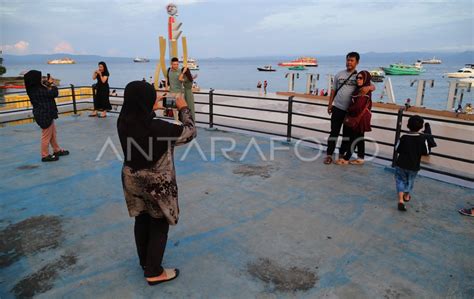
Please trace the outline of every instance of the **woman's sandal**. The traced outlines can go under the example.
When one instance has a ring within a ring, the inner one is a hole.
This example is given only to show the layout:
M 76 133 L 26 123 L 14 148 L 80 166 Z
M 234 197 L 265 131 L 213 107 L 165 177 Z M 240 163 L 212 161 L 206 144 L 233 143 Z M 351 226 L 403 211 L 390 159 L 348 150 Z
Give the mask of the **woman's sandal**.
M 405 202 L 409 202 L 411 199 L 411 195 L 408 193 L 404 193 L 403 196 L 403 201 Z
M 349 161 L 344 159 L 338 159 L 335 163 L 335 164 L 340 165 L 348 165 L 349 163 Z
M 349 162 L 351 165 L 362 165 L 366 162 L 362 159 L 355 159 L 357 160 L 353 160 Z
M 89 117 L 96 117 L 99 115 L 96 113 L 92 113 L 87 116 Z
M 175 279 L 179 276 L 179 269 L 164 269 L 164 273 L 166 274 L 167 279 L 160 280 L 154 281 L 150 281 L 149 278 L 146 279 L 149 285 L 154 286 L 152 285 L 157 285 L 162 283 L 171 281 Z M 156 278 L 155 276 L 154 278 Z
M 57 152 L 54 152 L 54 155 L 57 156 L 66 156 L 70 154 L 68 150 L 65 150 L 63 149 Z
M 324 160 L 324 164 L 328 165 L 333 163 L 333 158 L 330 156 L 326 156 L 326 158 Z

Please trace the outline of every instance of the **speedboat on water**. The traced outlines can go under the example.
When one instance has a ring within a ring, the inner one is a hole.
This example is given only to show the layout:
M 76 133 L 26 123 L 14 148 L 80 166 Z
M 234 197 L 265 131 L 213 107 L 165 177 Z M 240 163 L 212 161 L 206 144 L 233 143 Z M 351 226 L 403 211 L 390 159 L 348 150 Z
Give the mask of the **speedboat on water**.
M 269 72 L 273 72 L 277 70 L 273 69 L 271 65 L 266 65 L 262 67 L 258 67 L 257 69 L 258 71 Z
M 465 67 L 462 68 L 457 71 L 458 72 L 446 73 L 447 77 L 452 78 L 468 78 L 474 76 L 474 64 L 466 64 Z

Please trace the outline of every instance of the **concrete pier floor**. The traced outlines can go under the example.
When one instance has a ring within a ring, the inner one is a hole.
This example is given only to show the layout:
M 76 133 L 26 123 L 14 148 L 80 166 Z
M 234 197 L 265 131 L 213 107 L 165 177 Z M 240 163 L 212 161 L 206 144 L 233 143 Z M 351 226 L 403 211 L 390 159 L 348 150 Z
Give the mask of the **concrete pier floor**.
M 109 145 L 100 159 L 96 159 L 107 140 L 121 152 L 116 132 L 116 118 L 91 119 L 83 115 L 79 117 L 65 116 L 56 121 L 60 144 L 71 151 L 71 155 L 52 163 L 41 163 L 39 157 L 40 130 L 35 123 L 0 128 L 0 297 L 79 298 L 474 298 L 474 219 L 457 214 L 459 207 L 474 206 L 473 190 L 423 177 L 417 177 L 412 201 L 405 214 L 396 210 L 395 187 L 392 171 L 370 162 L 362 167 L 323 165 L 321 159 L 311 162 L 300 161 L 298 155 L 308 158 L 321 153 L 313 149 L 291 145 L 288 150 L 276 150 L 274 160 L 270 156 L 271 141 L 267 138 L 221 131 L 199 129 L 197 142 L 176 149 L 176 163 L 181 216 L 178 226 L 170 228 L 164 267 L 179 267 L 181 276 L 173 282 L 152 287 L 147 285 L 138 262 L 133 236 L 133 222 L 126 210 L 120 178 L 122 163 Z M 230 147 L 233 139 L 237 145 L 226 157 L 219 149 Z M 212 137 L 217 150 L 213 158 L 211 151 Z M 277 142 L 276 148 L 288 146 Z

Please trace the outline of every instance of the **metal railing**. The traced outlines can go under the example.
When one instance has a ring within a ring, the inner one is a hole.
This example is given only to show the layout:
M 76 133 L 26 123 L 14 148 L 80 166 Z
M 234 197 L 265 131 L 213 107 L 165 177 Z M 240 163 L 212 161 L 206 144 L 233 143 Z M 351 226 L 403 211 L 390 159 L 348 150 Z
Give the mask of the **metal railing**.
M 209 107 L 208 112 L 200 111 L 195 111 L 196 114 L 204 115 L 208 115 L 208 121 L 196 121 L 196 123 L 207 125 L 211 129 L 216 127 L 220 127 L 245 131 L 286 138 L 287 143 L 293 140 L 298 140 L 314 144 L 320 146 L 327 146 L 327 144 L 322 142 L 311 140 L 304 137 L 293 134 L 293 128 L 327 134 L 331 133 L 327 130 L 300 125 L 293 122 L 293 117 L 296 116 L 319 120 L 330 121 L 330 117 L 321 116 L 298 112 L 294 111 L 294 104 L 314 106 L 327 107 L 327 104 L 314 102 L 295 100 L 294 96 L 290 96 L 286 99 L 221 93 L 216 93 L 214 89 L 210 89 L 209 92 L 193 92 L 199 95 L 208 95 L 208 102 L 195 101 L 195 105 L 205 105 Z M 390 162 L 393 168 L 397 159 L 396 145 L 402 133 L 408 132 L 402 129 L 403 118 L 410 116 L 405 113 L 404 108 L 400 108 L 397 112 L 392 112 L 372 109 L 372 113 L 396 117 L 396 123 L 395 127 L 389 127 L 377 125 L 370 125 L 375 129 L 394 133 L 394 139 L 393 143 L 372 139 L 367 141 L 390 147 L 392 152 L 391 158 L 375 153 L 366 153 L 366 155 Z M 215 113 L 214 107 L 222 107 L 264 112 L 275 113 L 286 115 L 286 122 L 260 119 L 229 114 Z M 287 110 L 281 110 L 220 103 L 215 103 L 215 97 L 225 97 L 257 100 L 270 102 L 287 103 Z M 286 133 L 281 133 L 246 127 L 241 127 L 231 124 L 220 123 L 215 121 L 214 117 L 220 117 L 239 120 L 277 125 L 286 127 Z M 93 96 L 93 94 L 77 94 L 75 89 L 91 86 L 75 86 L 71 84 L 70 87 L 59 88 L 60 90 L 71 89 L 71 95 L 66 95 L 58 96 L 58 98 L 71 97 L 71 103 L 61 103 L 57 106 L 62 106 L 73 105 L 73 115 L 78 113 L 77 105 L 78 103 L 77 96 Z M 474 182 L 473 177 L 451 172 L 422 165 L 421 169 L 427 171 L 469 181 Z M 443 153 L 432 151 L 430 155 L 471 165 L 474 165 L 474 160 L 458 157 Z M 442 123 L 455 124 L 470 127 L 474 127 L 474 123 L 446 119 L 427 117 L 422 117 L 425 119 Z M 434 135 L 430 135 L 438 139 L 465 145 L 470 146 L 474 145 L 474 141 L 458 139 L 446 136 Z M 32 110 L 32 108 L 18 109 L 8 111 L 0 111 L 0 115 L 7 113 Z M 1 104 L 6 104 L 24 102 L 29 102 L 29 100 L 7 102 Z M 81 100 L 78 102 L 92 104 L 91 99 Z M 124 88 L 114 87 L 110 87 L 111 90 L 124 90 Z M 114 95 L 115 98 L 124 98 L 120 95 Z M 5 93 L 6 94 L 19 94 L 19 92 Z M 113 103 L 114 106 L 121 106 L 122 104 Z M 120 113 L 117 111 L 109 111 L 113 113 Z

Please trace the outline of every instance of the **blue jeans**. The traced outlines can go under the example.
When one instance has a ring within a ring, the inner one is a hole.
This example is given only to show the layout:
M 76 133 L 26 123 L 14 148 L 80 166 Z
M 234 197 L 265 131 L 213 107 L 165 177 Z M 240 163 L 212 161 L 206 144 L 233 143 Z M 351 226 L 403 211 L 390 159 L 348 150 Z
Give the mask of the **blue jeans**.
M 414 171 L 401 168 L 397 167 L 395 167 L 395 176 L 396 186 L 397 192 L 402 192 L 409 193 L 412 191 L 415 179 L 417 175 L 418 171 Z

